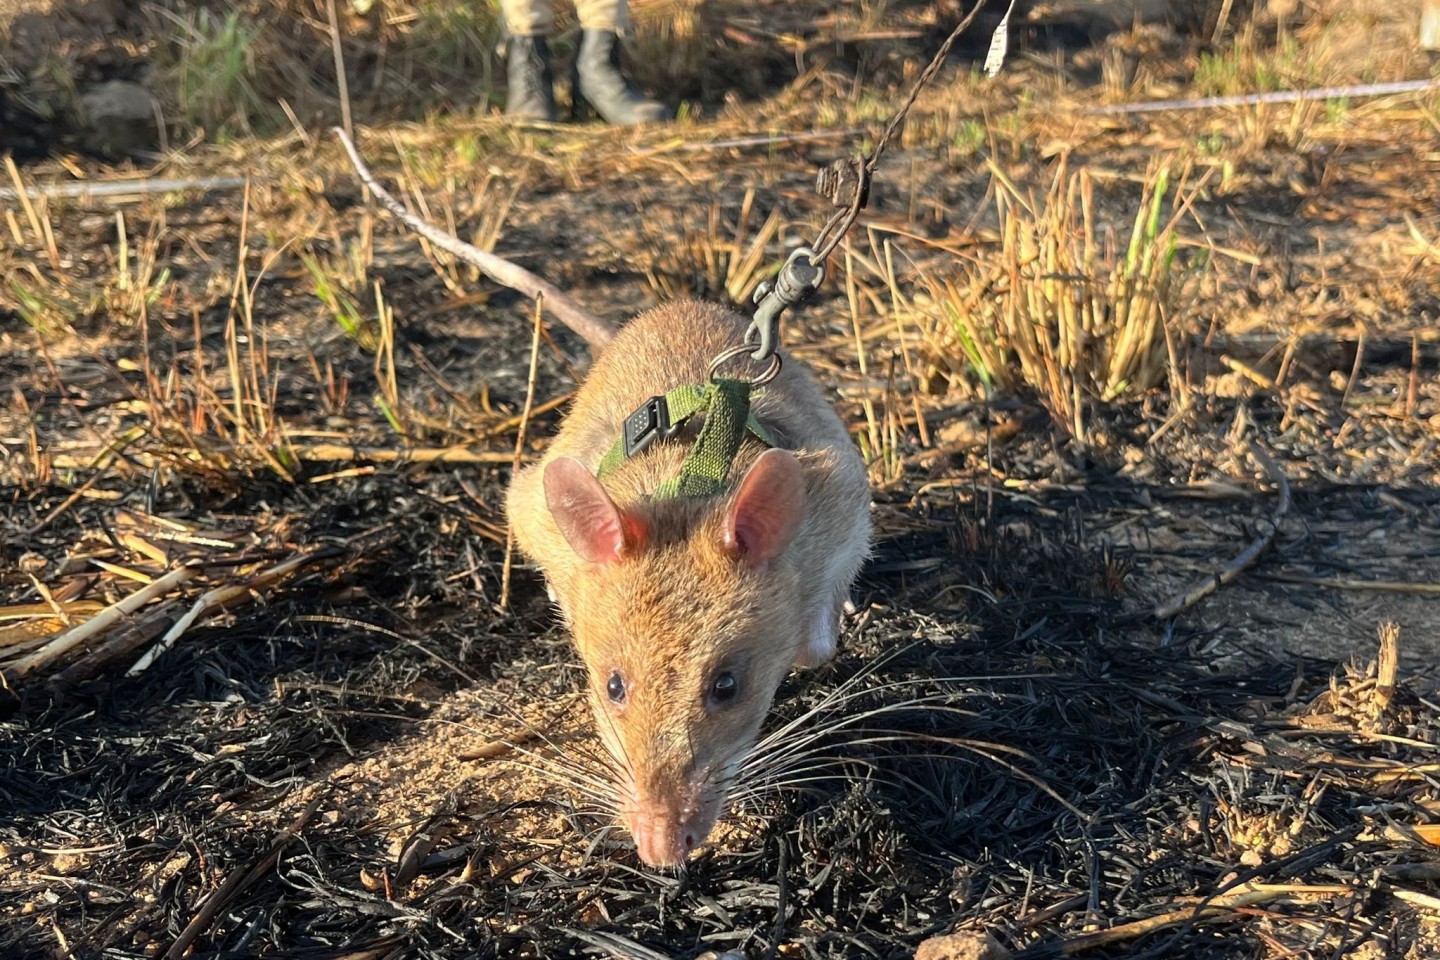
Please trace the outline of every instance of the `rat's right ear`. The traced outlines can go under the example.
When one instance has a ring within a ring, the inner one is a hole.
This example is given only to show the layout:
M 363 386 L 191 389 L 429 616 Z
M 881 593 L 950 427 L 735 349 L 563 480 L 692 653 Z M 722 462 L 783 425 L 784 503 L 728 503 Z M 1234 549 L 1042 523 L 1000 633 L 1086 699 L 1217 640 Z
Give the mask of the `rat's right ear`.
M 547 464 L 542 477 L 547 505 L 560 531 L 577 555 L 588 562 L 605 563 L 618 559 L 638 548 L 645 538 L 643 524 L 617 507 L 594 476 L 576 458 L 558 457 Z
M 760 455 L 742 480 L 725 520 L 724 543 L 727 549 L 753 567 L 761 567 L 780 555 L 789 545 L 798 530 L 806 510 L 805 476 L 799 462 L 790 451 L 771 448 Z

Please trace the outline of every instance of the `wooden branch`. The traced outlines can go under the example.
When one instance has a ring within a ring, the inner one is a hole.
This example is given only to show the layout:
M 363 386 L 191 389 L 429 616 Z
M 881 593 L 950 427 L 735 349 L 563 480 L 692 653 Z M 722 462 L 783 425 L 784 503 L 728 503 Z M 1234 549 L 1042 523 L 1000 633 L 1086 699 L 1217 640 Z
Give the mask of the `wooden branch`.
M 465 446 L 458 446 L 434 448 L 377 448 L 355 447 L 337 444 L 315 444 L 291 449 L 300 460 L 320 462 L 337 462 L 355 460 L 369 460 L 377 462 L 436 463 L 492 463 L 507 464 L 513 462 L 514 454 L 510 452 L 474 451 Z
M 301 461 L 323 463 L 366 461 L 378 463 L 428 463 L 511 464 L 515 458 L 513 452 L 475 451 L 466 446 L 408 448 L 362 447 L 331 443 L 288 446 L 287 451 Z M 74 452 L 56 452 L 51 455 L 51 464 L 60 469 L 85 469 L 91 465 L 94 458 L 82 450 Z M 181 447 L 177 456 L 192 460 L 201 459 L 204 455 L 235 456 L 244 449 L 226 444 L 192 451 Z M 128 457 L 148 468 L 162 459 L 153 451 L 132 451 Z
M 1440 583 L 1397 581 L 1374 581 L 1345 578 L 1325 578 L 1283 573 L 1267 575 L 1267 579 L 1282 582 L 1316 586 L 1339 590 L 1367 590 L 1425 595 L 1440 595 Z
M 1168 619 L 1189 608 L 1224 585 L 1230 583 L 1253 564 L 1259 556 L 1273 541 L 1283 517 L 1287 514 L 1291 504 L 1291 494 L 1288 479 L 1273 459 L 1253 440 L 1247 449 L 1272 478 L 1278 487 L 1278 502 L 1265 530 L 1228 564 L 1209 578 L 1197 584 L 1186 592 L 1155 608 L 1152 615 L 1157 619 Z
M 574 299 L 547 281 L 514 263 L 463 241 L 433 226 L 412 213 L 377 182 L 363 161 L 351 140 L 341 128 L 334 128 L 359 178 L 382 205 L 393 215 L 413 230 L 453 256 L 476 267 L 497 283 L 523 294 L 531 300 L 542 297 L 548 310 L 597 350 L 610 342 L 615 332 L 613 327 L 588 312 Z
M 1190 907 L 1184 907 L 1152 917 L 1119 925 L 1105 930 L 1083 935 L 1056 945 L 1049 945 L 1050 955 L 1071 956 L 1093 948 L 1133 939 L 1163 929 L 1201 920 L 1220 918 L 1238 909 L 1255 906 L 1295 894 L 1333 896 L 1360 893 L 1356 888 L 1340 885 L 1265 884 L 1244 884 L 1235 890 Z
M 145 653 L 126 673 L 126 677 L 133 677 L 145 671 L 160 657 L 171 649 L 183 634 L 201 617 L 230 603 L 248 600 L 258 591 L 275 583 L 312 562 L 338 552 L 331 549 L 323 549 L 295 555 L 276 565 L 260 572 L 245 582 L 225 585 L 208 591 L 196 600 L 189 610 L 177 620 L 155 646 Z
M 19 679 L 81 645 L 91 638 L 113 627 L 154 599 L 158 599 L 187 582 L 199 573 L 199 568 L 187 565 L 175 569 L 144 587 L 128 595 L 92 618 L 66 631 L 2 672 L 7 679 Z
M 1405 889 L 1394 889 L 1390 892 L 1396 899 L 1427 910 L 1440 917 L 1440 897 Z
M 145 195 L 195 190 L 200 191 L 212 191 L 238 189 L 244 186 L 250 178 L 223 176 L 173 179 L 159 178 L 134 180 L 86 181 L 40 184 L 23 188 L 25 196 L 31 199 L 80 199 L 141 196 Z M 19 198 L 21 189 L 0 187 L 0 200 L 14 200 Z
M 98 642 L 90 646 L 76 659 L 61 669 L 45 675 L 45 684 L 55 690 L 63 690 L 92 679 L 118 660 L 122 659 L 159 637 L 173 621 L 183 601 L 182 597 L 177 596 L 173 599 L 160 602 L 147 609 L 141 618 L 126 623 L 111 631 Z

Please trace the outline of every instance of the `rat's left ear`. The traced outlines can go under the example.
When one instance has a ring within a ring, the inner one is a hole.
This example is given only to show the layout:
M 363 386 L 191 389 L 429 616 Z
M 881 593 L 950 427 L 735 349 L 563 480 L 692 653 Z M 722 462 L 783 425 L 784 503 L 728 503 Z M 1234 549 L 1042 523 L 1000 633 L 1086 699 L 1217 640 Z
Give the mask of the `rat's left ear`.
M 749 469 L 726 516 L 724 531 L 725 547 L 752 567 L 762 566 L 781 554 L 793 539 L 805 514 L 806 496 L 804 473 L 797 459 L 788 451 L 771 449 L 762 454 Z

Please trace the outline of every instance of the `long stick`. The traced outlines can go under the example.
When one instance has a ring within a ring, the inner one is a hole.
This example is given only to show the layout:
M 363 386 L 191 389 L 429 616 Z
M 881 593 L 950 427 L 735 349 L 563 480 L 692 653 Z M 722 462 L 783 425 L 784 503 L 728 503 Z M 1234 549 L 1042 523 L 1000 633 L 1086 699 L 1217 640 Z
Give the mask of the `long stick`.
M 209 191 L 236 189 L 243 187 L 248 179 L 243 177 L 223 176 L 173 179 L 167 178 L 92 182 L 88 181 L 37 184 L 23 188 L 23 194 L 29 199 L 79 199 L 136 196 L 194 190 Z M 19 188 L 0 187 L 0 200 L 17 200 L 22 192 Z
M 342 114 L 343 128 L 348 135 L 353 133 L 349 92 L 335 0 L 327 0 L 326 7 L 332 45 L 332 50 Z
M 465 446 L 426 448 L 357 447 L 343 444 L 320 443 L 293 447 L 289 450 L 298 460 L 306 462 L 335 463 L 355 461 L 419 463 L 486 463 L 507 464 L 513 462 L 514 452 L 486 451 L 474 451 Z M 93 457 L 76 453 L 56 453 L 52 458 L 53 465 L 61 469 L 84 468 L 92 462 Z M 161 461 L 160 457 L 150 451 L 139 451 L 129 455 L 138 463 L 147 467 Z M 234 446 L 218 445 L 212 448 L 205 448 L 200 452 L 221 455 L 232 455 L 237 452 Z
M 376 181 L 345 131 L 334 128 L 360 179 L 382 205 L 407 226 L 450 254 L 476 267 L 494 281 L 523 294 L 532 300 L 542 297 L 549 312 L 582 337 L 595 349 L 610 343 L 615 331 L 611 326 L 588 312 L 575 300 L 552 284 L 518 265 L 463 241 L 435 227 L 410 212 Z
M 1433 86 L 1435 81 L 1426 79 L 1287 91 L 1280 91 L 1200 98 L 1166 100 L 1092 107 L 1081 111 L 1081 115 L 1108 115 L 1156 112 L 1171 110 L 1186 110 L 1275 103 L 1283 103 L 1421 92 Z
M 1220 918 L 1235 910 L 1259 905 L 1292 895 L 1336 896 L 1357 895 L 1357 889 L 1346 885 L 1248 884 L 1230 893 L 1216 897 L 1202 905 L 1181 908 L 1152 917 L 1123 924 L 1056 944 L 1043 945 L 1047 956 L 1071 956 L 1096 947 L 1130 940 L 1162 929 L 1200 920 Z
M 1279 582 L 1303 584 L 1338 590 L 1376 591 L 1433 595 L 1440 595 L 1440 583 L 1392 581 L 1371 581 L 1347 578 L 1328 578 L 1291 574 L 1271 574 L 1268 578 Z
M 527 381 L 527 391 L 518 429 L 512 465 L 512 476 L 519 472 L 522 461 L 528 426 L 533 404 L 538 367 L 538 353 L 543 331 L 544 301 L 537 298 L 534 315 L 534 324 Z M 502 584 L 499 608 L 503 611 L 508 609 L 514 549 L 514 524 L 507 524 L 504 560 L 502 566 Z

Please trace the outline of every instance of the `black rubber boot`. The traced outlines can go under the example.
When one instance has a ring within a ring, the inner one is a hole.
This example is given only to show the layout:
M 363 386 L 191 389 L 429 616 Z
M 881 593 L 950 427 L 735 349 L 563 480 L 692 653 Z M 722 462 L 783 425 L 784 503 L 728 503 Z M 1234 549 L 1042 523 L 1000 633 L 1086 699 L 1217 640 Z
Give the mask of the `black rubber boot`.
M 620 70 L 618 36 L 613 30 L 583 30 L 579 49 L 575 58 L 573 96 L 577 116 L 584 104 L 589 104 L 608 124 L 627 125 L 667 120 L 673 115 L 664 104 L 647 99 L 632 88 Z
M 506 43 L 507 76 L 506 115 L 518 119 L 540 120 L 553 122 L 557 119 L 553 88 L 553 77 L 547 40 L 541 36 L 511 36 Z

